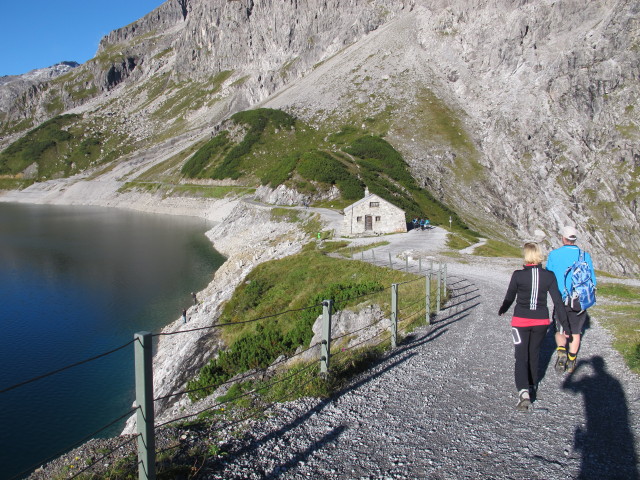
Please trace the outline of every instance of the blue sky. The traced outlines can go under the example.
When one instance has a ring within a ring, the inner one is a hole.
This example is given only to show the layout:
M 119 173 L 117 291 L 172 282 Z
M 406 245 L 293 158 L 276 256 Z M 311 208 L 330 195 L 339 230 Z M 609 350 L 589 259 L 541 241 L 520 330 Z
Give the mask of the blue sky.
M 99 2 L 95 0 L 3 0 L 0 4 L 0 75 L 17 75 L 38 68 L 50 66 L 63 61 L 73 61 L 84 63 L 95 55 L 100 39 L 110 31 L 129 24 L 143 16 L 162 4 L 165 0 L 110 0 L 106 2 Z

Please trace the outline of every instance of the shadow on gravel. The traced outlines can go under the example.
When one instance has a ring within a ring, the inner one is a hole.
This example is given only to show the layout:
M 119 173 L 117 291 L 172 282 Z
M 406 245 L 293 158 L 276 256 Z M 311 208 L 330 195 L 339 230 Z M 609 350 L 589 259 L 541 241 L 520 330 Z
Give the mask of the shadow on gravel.
M 396 349 L 371 364 L 366 372 L 360 374 L 349 384 L 328 399 L 324 399 L 313 408 L 303 413 L 276 431 L 272 431 L 235 451 L 230 453 L 232 457 L 249 453 L 265 442 L 282 437 L 287 433 L 303 424 L 311 417 L 342 396 L 357 389 L 398 366 L 417 354 L 414 350 L 432 341 L 445 334 L 448 330 L 447 326 L 469 316 L 465 313 L 480 305 L 480 301 L 461 309 L 457 308 L 477 299 L 479 295 L 470 298 L 466 296 L 479 290 L 477 289 L 455 296 L 443 310 L 447 310 L 448 315 L 437 320 L 425 335 L 412 333 L 406 336 Z M 265 472 L 265 478 L 276 479 L 308 458 L 315 452 L 340 436 L 348 426 L 342 425 L 333 429 L 317 440 L 311 439 L 307 448 L 297 451 L 292 458 L 284 463 L 275 466 L 270 473 Z M 386 364 L 382 369 L 376 370 L 381 364 Z
M 417 354 L 411 351 L 447 333 L 446 324 L 429 330 L 427 334 L 418 338 L 410 334 L 394 351 L 372 363 L 368 370 L 356 377 L 355 381 L 336 393 L 331 397 L 323 400 L 316 406 L 275 431 L 269 433 L 234 452 L 230 452 L 232 456 L 240 456 L 254 450 L 260 445 L 270 440 L 282 437 L 288 432 L 301 425 L 311 417 L 339 398 L 347 393 L 357 389 L 396 367 Z M 348 427 L 340 426 L 316 440 L 312 440 L 306 449 L 296 452 L 293 458 L 281 465 L 275 466 L 273 470 L 266 478 L 274 479 L 306 459 L 316 451 L 321 449 L 328 443 L 336 439 Z M 374 371 L 377 367 L 383 363 L 387 364 L 379 370 Z
M 554 354 L 556 350 L 555 335 L 555 328 L 552 323 L 549 328 L 541 346 L 539 361 L 539 383 L 543 380 L 550 365 L 555 362 Z M 583 329 L 583 332 L 581 338 L 584 341 L 586 333 L 590 327 L 590 317 L 588 313 L 586 319 Z
M 598 355 L 590 358 L 579 361 L 574 372 L 567 377 L 563 383 L 563 389 L 568 390 L 574 394 L 582 394 L 584 398 L 586 427 L 576 426 L 574 436 L 574 449 L 581 452 L 581 470 L 578 479 L 620 479 L 635 480 L 639 479 L 633 434 L 631 430 L 628 407 L 621 383 L 607 371 L 604 359 Z
M 265 474 L 264 479 L 277 479 L 284 473 L 298 465 L 299 463 L 304 461 L 320 447 L 335 440 L 345 431 L 347 427 L 342 425 L 332 429 L 329 433 L 325 434 L 321 439 L 315 442 L 303 451 L 298 452 L 289 460 L 283 464 L 275 467 L 271 473 Z
M 432 323 L 437 325 L 444 323 L 450 324 L 461 320 L 467 317 L 469 314 L 461 315 L 472 310 L 480 305 L 479 302 L 472 305 L 468 306 L 463 309 L 452 311 L 449 315 L 439 318 Z
M 551 325 L 541 345 L 540 351 L 538 373 L 539 371 L 539 384 L 543 380 L 549 367 L 553 360 L 556 349 L 555 336 L 555 328 Z

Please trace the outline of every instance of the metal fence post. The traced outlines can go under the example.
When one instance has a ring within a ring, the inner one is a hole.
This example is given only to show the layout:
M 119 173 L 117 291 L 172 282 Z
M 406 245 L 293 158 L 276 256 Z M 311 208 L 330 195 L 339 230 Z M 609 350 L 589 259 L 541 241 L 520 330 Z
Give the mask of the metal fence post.
M 430 323 L 430 316 L 431 312 L 430 308 L 431 298 L 431 272 L 429 272 L 425 275 L 426 281 L 426 324 L 429 325 Z
M 441 302 L 441 278 L 442 280 L 441 271 L 441 264 L 440 262 L 438 266 L 437 277 L 437 284 L 436 305 L 436 312 L 440 312 Z
M 445 294 L 446 296 L 447 286 L 447 265 L 446 262 L 443 266 L 443 294 Z
M 331 313 L 333 304 L 333 300 L 324 300 L 322 303 L 323 307 L 322 320 L 322 332 L 321 355 L 321 373 L 327 373 L 330 366 L 330 352 L 331 330 Z
M 136 421 L 138 436 L 137 442 L 138 446 L 138 459 L 139 463 L 138 474 L 139 480 L 155 480 L 156 476 L 155 459 L 154 403 L 153 394 L 152 344 L 152 336 L 150 332 L 143 331 L 134 334 L 135 343 L 134 353 L 135 363 L 135 381 L 137 410 Z
M 389 257 L 389 265 L 391 269 L 393 268 L 392 257 L 391 252 L 388 253 Z
M 418 272 L 420 275 L 422 268 L 422 263 L 421 258 L 419 258 L 418 267 Z
M 372 251 L 372 259 L 375 264 L 376 259 L 375 261 L 375 249 L 370 250 Z
M 391 303 L 391 348 L 395 349 L 397 345 L 398 316 L 398 283 L 393 283 L 391 290 L 392 294 Z
M 405 257 L 405 264 L 406 266 L 405 271 L 408 272 L 409 270 L 409 262 L 408 257 L 409 256 Z

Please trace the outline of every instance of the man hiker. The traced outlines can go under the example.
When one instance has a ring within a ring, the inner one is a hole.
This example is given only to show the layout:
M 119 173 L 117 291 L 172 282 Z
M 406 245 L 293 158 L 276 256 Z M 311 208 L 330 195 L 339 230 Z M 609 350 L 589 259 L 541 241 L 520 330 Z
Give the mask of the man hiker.
M 557 356 L 555 366 L 557 372 L 562 373 L 566 371 L 571 373 L 575 368 L 577 354 L 580 346 L 581 336 L 587 315 L 586 310 L 582 309 L 579 304 L 573 301 L 570 294 L 572 285 L 572 274 L 571 267 L 579 260 L 581 251 L 575 244 L 578 236 L 577 231 L 573 226 L 564 226 L 560 232 L 563 246 L 549 252 L 546 268 L 555 274 L 560 292 L 563 298 L 564 306 L 568 316 L 570 331 L 566 331 L 559 322 L 556 314 L 554 314 L 556 329 L 555 337 L 557 348 Z M 588 252 L 584 252 L 584 260 L 588 265 L 594 287 L 596 280 L 591 258 Z

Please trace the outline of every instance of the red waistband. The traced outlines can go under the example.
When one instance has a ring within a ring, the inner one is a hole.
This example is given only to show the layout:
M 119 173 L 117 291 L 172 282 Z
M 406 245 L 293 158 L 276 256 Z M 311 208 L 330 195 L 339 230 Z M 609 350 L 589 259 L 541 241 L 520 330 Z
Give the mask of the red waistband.
M 549 325 L 551 320 L 547 319 L 534 319 L 518 317 L 514 316 L 512 319 L 511 325 L 515 327 L 527 327 L 532 326 Z

